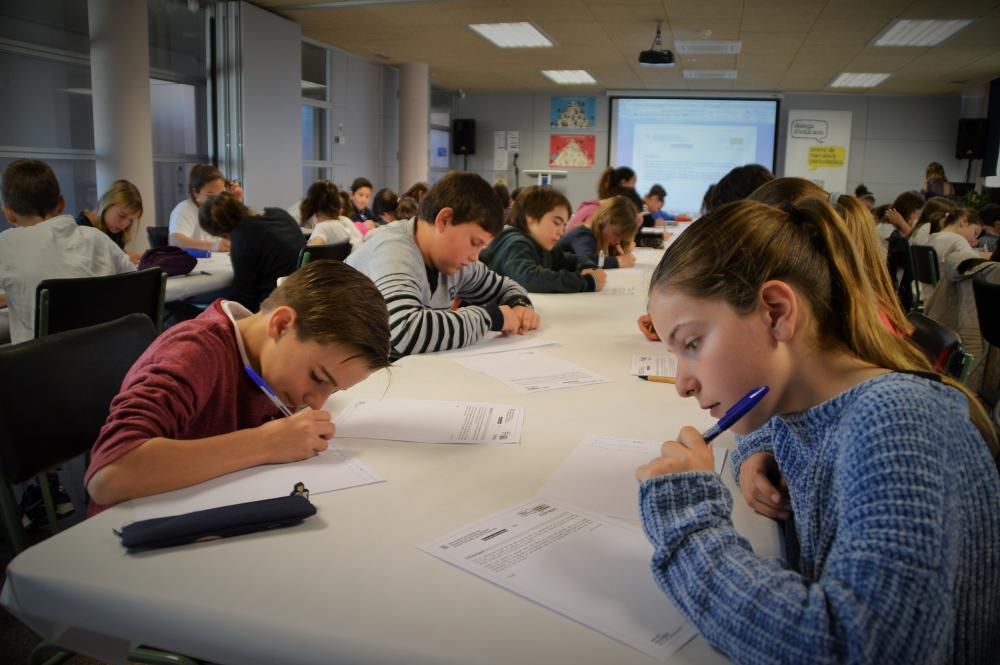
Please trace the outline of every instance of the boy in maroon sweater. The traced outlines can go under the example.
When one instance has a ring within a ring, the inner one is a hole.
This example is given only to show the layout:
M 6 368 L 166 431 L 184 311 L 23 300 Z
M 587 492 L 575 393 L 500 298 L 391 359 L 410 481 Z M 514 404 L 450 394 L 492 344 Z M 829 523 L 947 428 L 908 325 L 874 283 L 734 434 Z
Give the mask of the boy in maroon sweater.
M 235 302 L 219 300 L 197 318 L 169 329 L 151 345 L 126 375 L 120 392 L 111 403 L 109 416 L 95 444 L 85 481 L 91 499 L 91 515 L 122 501 L 181 488 L 248 467 L 302 460 L 326 449 L 336 427 L 322 405 L 333 392 L 347 389 L 389 364 L 390 342 L 386 302 L 370 280 L 358 271 L 340 262 L 317 260 L 296 271 L 262 303 L 260 313 L 253 314 Z M 248 367 L 259 375 L 293 414 L 282 418 L 279 408 L 251 378 Z

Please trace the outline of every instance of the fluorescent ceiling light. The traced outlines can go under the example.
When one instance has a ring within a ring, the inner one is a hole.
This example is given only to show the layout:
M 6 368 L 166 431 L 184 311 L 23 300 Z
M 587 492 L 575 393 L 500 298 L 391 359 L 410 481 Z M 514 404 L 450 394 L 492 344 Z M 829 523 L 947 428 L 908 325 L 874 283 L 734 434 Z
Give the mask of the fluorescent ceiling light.
M 504 48 L 529 48 L 552 47 L 553 42 L 531 23 L 525 22 L 516 23 L 470 24 L 470 28 L 499 47 Z
M 597 82 L 595 78 L 590 73 L 585 70 L 542 70 L 541 73 L 557 84 L 564 85 L 570 85 L 593 84 Z
M 737 70 L 683 70 L 683 77 L 686 79 L 720 79 L 735 80 L 737 77 Z
M 928 20 L 896 19 L 872 41 L 872 46 L 881 47 L 926 47 L 935 46 L 945 41 L 974 22 L 972 19 L 938 20 Z
M 735 55 L 741 52 L 742 41 L 706 40 L 683 40 L 685 41 L 674 41 L 674 49 L 678 54 L 687 55 L 701 55 L 712 54 Z
M 858 88 L 869 88 L 877 86 L 891 76 L 887 73 L 841 73 L 827 85 L 829 87 Z

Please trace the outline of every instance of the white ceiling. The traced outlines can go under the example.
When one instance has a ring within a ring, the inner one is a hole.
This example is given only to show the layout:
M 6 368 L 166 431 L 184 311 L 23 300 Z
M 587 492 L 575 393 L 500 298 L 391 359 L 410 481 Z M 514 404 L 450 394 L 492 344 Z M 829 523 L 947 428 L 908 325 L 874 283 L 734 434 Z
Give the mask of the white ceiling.
M 435 86 L 473 91 L 552 90 L 555 86 L 539 72 L 543 69 L 588 69 L 597 79 L 596 89 L 703 91 L 780 91 L 835 92 L 826 85 L 840 72 L 891 72 L 891 78 L 870 92 L 874 94 L 954 94 L 1000 75 L 1000 2 L 965 0 L 436 0 L 399 2 L 378 0 L 252 0 L 255 4 L 272 10 L 301 24 L 305 36 L 381 63 L 428 62 Z M 977 19 L 973 25 L 935 48 L 876 48 L 869 45 L 893 18 Z M 672 49 L 674 40 L 742 40 L 740 55 L 677 56 L 678 65 L 671 69 L 640 68 L 637 54 L 652 44 L 657 19 L 663 19 L 664 46 Z M 532 21 L 557 43 L 553 49 L 499 49 L 466 27 L 469 23 Z M 682 69 L 736 69 L 736 81 L 685 80 Z

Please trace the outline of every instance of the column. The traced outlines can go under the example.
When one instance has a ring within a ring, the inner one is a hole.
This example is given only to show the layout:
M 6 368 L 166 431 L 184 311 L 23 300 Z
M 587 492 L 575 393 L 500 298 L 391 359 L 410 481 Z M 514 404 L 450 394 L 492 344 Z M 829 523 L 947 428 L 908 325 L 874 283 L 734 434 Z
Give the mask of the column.
M 88 0 L 88 13 L 91 54 L 91 76 L 98 197 L 104 192 L 115 179 L 127 179 L 137 186 L 142 196 L 144 213 L 129 248 L 138 252 L 148 247 L 145 228 L 157 222 L 164 226 L 167 220 L 154 220 L 155 212 L 148 30 L 148 0 Z
M 429 128 L 430 94 L 429 65 L 422 63 L 403 63 L 400 68 L 399 114 L 400 191 L 404 191 L 415 183 L 428 180 L 429 166 Z

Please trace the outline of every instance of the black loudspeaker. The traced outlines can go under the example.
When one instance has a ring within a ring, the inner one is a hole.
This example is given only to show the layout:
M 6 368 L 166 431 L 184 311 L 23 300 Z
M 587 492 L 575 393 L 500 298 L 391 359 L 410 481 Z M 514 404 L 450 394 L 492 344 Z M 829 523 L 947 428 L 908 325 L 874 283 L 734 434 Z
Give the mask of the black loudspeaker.
M 956 159 L 981 159 L 985 156 L 988 134 L 988 120 L 984 118 L 961 118 L 959 122 L 958 133 L 956 145 Z
M 452 120 L 452 153 L 458 155 L 473 155 L 476 151 L 476 140 L 475 119 L 459 119 L 457 118 Z

